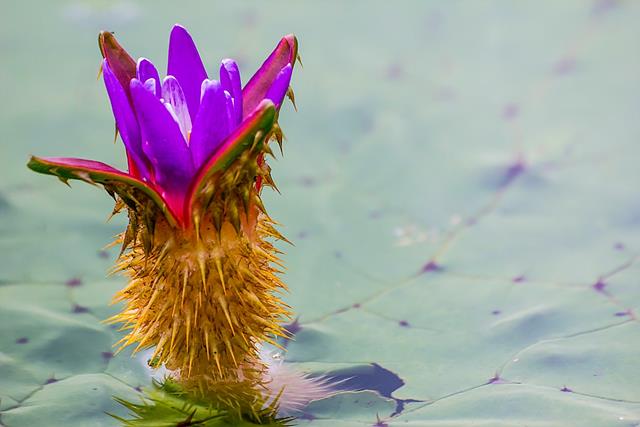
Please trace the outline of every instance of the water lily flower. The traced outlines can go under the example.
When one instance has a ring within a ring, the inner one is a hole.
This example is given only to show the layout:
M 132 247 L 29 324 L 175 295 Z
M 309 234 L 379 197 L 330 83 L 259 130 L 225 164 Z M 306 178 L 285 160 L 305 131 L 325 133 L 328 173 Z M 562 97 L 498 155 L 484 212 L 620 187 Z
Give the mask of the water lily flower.
M 130 283 L 115 295 L 115 301 L 122 301 L 125 308 L 110 321 L 122 323 L 128 332 L 119 345 L 137 344 L 136 350 L 153 348 L 152 366 L 164 366 L 186 390 L 229 405 L 258 413 L 264 410 L 265 396 L 259 391 L 271 378 L 259 355 L 260 346 L 287 335 L 282 324 L 291 314 L 278 295 L 286 289 L 279 277 L 278 251 L 270 238 L 281 239 L 259 196 L 265 186 L 274 186 L 264 155 L 273 154 L 268 144 L 274 139 L 281 145 L 282 133 L 277 121 L 281 105 L 286 95 L 293 99 L 290 83 L 297 52 L 297 39 L 292 35 L 284 36 L 256 73 L 242 86 L 238 63 L 225 58 L 215 73 L 207 72 L 192 38 L 183 26 L 175 25 L 170 34 L 167 77 L 162 78 L 149 58 L 134 60 L 108 31 L 99 35 L 103 77 L 119 135 L 124 143 L 128 161 L 128 173 L 96 161 L 72 158 L 32 157 L 28 164 L 33 171 L 57 176 L 63 181 L 78 179 L 103 186 L 116 201 L 115 213 L 127 209 L 130 224 L 116 242 L 123 246 L 115 271 L 124 272 Z
M 284 36 L 269 57 L 242 88 L 239 66 L 233 59 L 223 59 L 216 73 L 209 76 L 191 36 L 183 26 L 175 25 L 170 33 L 167 75 L 163 79 L 150 59 L 141 58 L 136 61 L 122 48 L 110 32 L 102 32 L 98 40 L 103 57 L 102 73 L 118 131 L 125 146 L 128 160 L 128 174 L 101 162 L 74 158 L 32 157 L 28 167 L 39 172 L 56 175 L 63 179 L 83 179 L 98 183 L 119 182 L 139 189 L 153 199 L 164 210 L 171 221 L 185 227 L 190 225 L 194 199 L 204 180 L 212 174 L 224 167 L 254 142 L 253 137 L 260 132 L 264 135 L 274 130 L 278 112 L 288 91 L 294 64 L 297 57 L 297 41 L 294 35 Z

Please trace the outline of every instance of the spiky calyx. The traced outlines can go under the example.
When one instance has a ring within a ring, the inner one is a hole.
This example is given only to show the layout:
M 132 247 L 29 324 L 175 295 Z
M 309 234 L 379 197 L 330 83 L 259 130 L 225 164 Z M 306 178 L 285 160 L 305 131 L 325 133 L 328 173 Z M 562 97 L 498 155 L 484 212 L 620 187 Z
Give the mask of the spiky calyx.
M 276 338 L 286 336 L 282 324 L 289 316 L 289 311 L 278 295 L 287 289 L 278 276 L 280 263 L 277 250 L 271 240 L 283 239 L 266 213 L 260 198 L 262 185 L 273 185 L 269 168 L 262 159 L 270 151 L 267 141 L 272 134 L 280 141 L 281 135 L 277 125 L 268 136 L 258 135 L 253 145 L 236 158 L 231 164 L 208 177 L 196 194 L 191 227 L 187 228 L 171 225 L 158 205 L 134 188 L 126 189 L 104 185 L 116 198 L 116 213 L 126 208 L 129 216 L 129 227 L 116 241 L 122 244 L 122 252 L 114 270 L 122 272 L 130 279 L 128 286 L 117 293 L 114 300 L 125 304 L 122 312 L 111 318 L 111 322 L 124 324 L 123 329 L 130 331 L 119 343 L 121 347 L 136 343 L 136 350 L 155 347 L 154 364 L 164 364 L 188 391 L 217 400 L 243 411 L 254 411 L 264 405 L 261 391 L 264 368 L 258 354 L 258 344 L 265 342 L 275 344 Z

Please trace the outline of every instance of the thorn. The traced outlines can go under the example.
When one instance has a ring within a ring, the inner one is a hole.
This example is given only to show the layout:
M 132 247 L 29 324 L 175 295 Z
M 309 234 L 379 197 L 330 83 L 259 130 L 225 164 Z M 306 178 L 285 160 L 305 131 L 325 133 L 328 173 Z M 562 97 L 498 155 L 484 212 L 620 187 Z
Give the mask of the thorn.
M 224 277 L 221 263 L 220 259 L 217 255 L 214 259 L 221 283 L 223 290 L 223 292 L 226 296 L 226 289 Z
M 222 226 L 223 218 L 223 214 L 222 207 L 219 203 L 214 203 L 210 210 L 210 212 L 214 225 L 214 226 L 219 237 L 220 237 Z
M 118 131 L 117 125 L 118 124 L 114 123 L 114 128 L 115 130 L 114 135 L 114 139 L 113 143 L 115 144 L 117 143 L 117 139 L 119 134 L 119 129 Z
M 183 272 L 183 282 L 182 287 L 181 304 L 181 308 L 185 307 L 184 306 L 184 304 L 186 289 L 188 278 L 188 270 L 186 266 Z
M 218 300 L 228 322 L 231 329 L 232 334 L 235 334 L 234 327 L 229 313 L 227 307 L 227 303 L 225 299 L 221 296 L 218 296 Z
M 174 322 L 173 320 L 171 339 L 170 344 L 170 348 L 169 353 L 173 353 L 175 342 L 175 337 L 177 333 L 178 328 L 177 326 L 178 320 L 179 319 L 174 316 L 173 315 Z
M 253 144 L 251 148 L 251 152 L 252 151 L 260 145 L 263 139 L 264 135 L 265 134 L 261 131 L 257 131 L 255 135 Z
M 97 186 L 97 184 L 91 178 L 89 173 L 85 171 L 75 171 L 74 174 L 80 179 L 92 185 Z
M 185 421 L 181 422 L 180 425 L 188 426 L 193 424 L 193 422 L 192 421 L 196 413 L 197 409 L 194 409 L 192 412 Z
M 196 241 L 199 245 L 201 241 L 200 229 L 200 225 L 201 217 L 199 211 L 195 208 L 193 212 L 193 217 L 194 227 L 196 235 Z
M 235 229 L 238 234 L 240 233 L 240 219 L 237 205 L 234 203 L 232 203 L 228 205 L 228 209 L 229 219 L 231 223 Z
M 235 366 L 237 367 L 238 365 L 237 361 L 233 352 L 233 350 L 230 341 L 227 339 L 225 339 L 225 344 L 227 347 L 229 353 L 233 361 Z
M 191 348 L 189 351 L 189 359 L 188 372 L 188 376 L 190 376 L 193 362 L 195 354 L 195 347 L 191 347 Z
M 189 337 L 190 333 L 191 323 L 190 313 L 188 312 L 187 311 L 186 318 L 186 348 L 189 348 Z
M 283 150 L 283 145 L 281 137 L 280 139 L 277 139 L 277 142 L 282 156 L 284 155 Z
M 61 176 L 57 176 L 57 177 L 59 180 L 70 188 L 71 188 L 71 186 L 68 181 L 69 181 L 68 178 L 63 177 Z
M 297 105 L 296 105 L 294 92 L 291 86 L 289 86 L 286 94 L 292 103 L 296 112 L 298 111 L 297 109 Z
M 209 361 L 210 357 L 210 352 L 209 339 L 209 335 L 207 332 L 205 335 L 205 345 L 207 354 L 207 358 Z
M 269 186 L 275 190 L 278 194 L 281 194 L 280 190 L 279 190 L 274 181 L 272 177 L 270 171 L 270 167 L 268 173 L 264 175 L 265 184 Z
M 114 214 L 118 212 L 123 207 L 119 206 L 118 205 L 118 200 L 115 193 L 113 189 L 107 186 L 104 186 L 105 190 L 112 198 L 116 203 L 116 206 L 114 206 Z
M 263 151 L 264 153 L 269 155 L 275 159 L 276 158 L 273 152 L 268 145 L 269 144 L 264 144 L 263 147 Z
M 206 289 L 207 287 L 206 274 L 206 269 L 203 251 L 198 254 L 198 264 L 200 272 L 203 288 L 205 295 L 207 291 Z
M 245 188 L 243 189 L 241 194 L 243 209 L 247 218 L 249 217 L 250 211 L 250 204 L 252 193 L 252 187 L 250 186 L 245 186 Z
M 221 368 L 218 352 L 214 353 L 214 359 L 216 363 L 218 370 L 218 371 L 220 375 L 222 374 L 222 370 Z

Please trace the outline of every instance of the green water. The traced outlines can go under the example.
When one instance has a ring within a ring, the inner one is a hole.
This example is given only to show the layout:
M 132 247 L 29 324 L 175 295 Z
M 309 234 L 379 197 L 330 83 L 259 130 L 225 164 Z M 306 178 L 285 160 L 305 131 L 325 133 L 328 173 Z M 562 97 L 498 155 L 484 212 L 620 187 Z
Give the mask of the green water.
M 110 353 L 119 333 L 100 322 L 118 309 L 107 304 L 124 279 L 105 275 L 118 251 L 101 249 L 124 227 L 124 216 L 105 221 L 113 206 L 104 192 L 79 182 L 71 190 L 52 178 L 36 175 L 25 168 L 28 155 L 85 157 L 124 167 L 122 143 L 113 144 L 113 121 L 102 82 L 96 80 L 100 56 L 96 44 L 98 30 L 112 30 L 134 56 L 146 56 L 164 69 L 169 29 L 178 21 L 191 31 L 210 71 L 227 55 L 239 60 L 245 80 L 285 33 L 297 33 L 304 68 L 297 68 L 293 80 L 298 112 L 286 104 L 279 119 L 287 138 L 284 157 L 270 163 L 281 194 L 265 194 L 265 205 L 295 246 L 283 246 L 290 294 L 286 298 L 302 325 L 286 357 L 299 368 L 315 372 L 357 371 L 375 362 L 377 368 L 357 378 L 369 391 L 344 394 L 312 405 L 298 425 L 325 426 L 625 426 L 640 426 L 640 262 L 640 169 L 637 164 L 640 153 L 640 2 L 629 1 L 417 1 L 85 2 L 5 0 L 0 17 L 0 169 L 0 424 L 7 427 L 116 426 L 103 411 L 125 414 L 111 396 L 135 399 L 138 387 L 151 382 L 142 361 Z

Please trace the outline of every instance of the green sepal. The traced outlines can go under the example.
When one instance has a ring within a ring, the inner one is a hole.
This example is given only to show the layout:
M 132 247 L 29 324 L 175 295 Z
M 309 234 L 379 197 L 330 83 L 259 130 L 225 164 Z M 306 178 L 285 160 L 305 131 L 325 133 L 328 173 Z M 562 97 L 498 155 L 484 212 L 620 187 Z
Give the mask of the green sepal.
M 110 194 L 116 193 L 127 203 L 136 200 L 133 196 L 134 190 L 138 190 L 148 197 L 163 213 L 170 224 L 175 226 L 178 222 L 175 216 L 158 192 L 148 184 L 126 173 L 100 162 L 90 160 L 70 158 L 44 158 L 32 156 L 27 165 L 32 170 L 39 173 L 57 176 L 64 184 L 69 180 L 81 180 L 93 185 L 102 184 Z
M 227 139 L 222 146 L 203 166 L 198 172 L 191 185 L 185 201 L 185 212 L 184 217 L 185 221 L 192 221 L 193 211 L 194 206 L 205 184 L 218 172 L 227 169 L 242 153 L 251 148 L 261 149 L 266 139 L 270 136 L 277 117 L 275 106 L 272 101 L 267 99 L 262 101 L 258 107 Z

